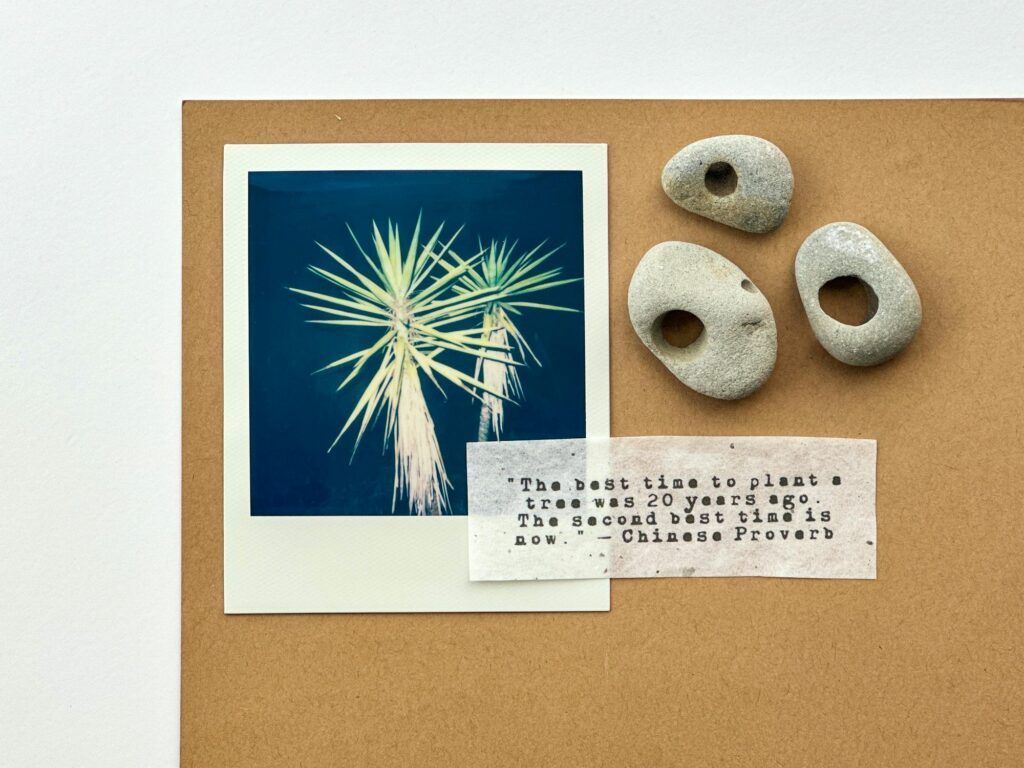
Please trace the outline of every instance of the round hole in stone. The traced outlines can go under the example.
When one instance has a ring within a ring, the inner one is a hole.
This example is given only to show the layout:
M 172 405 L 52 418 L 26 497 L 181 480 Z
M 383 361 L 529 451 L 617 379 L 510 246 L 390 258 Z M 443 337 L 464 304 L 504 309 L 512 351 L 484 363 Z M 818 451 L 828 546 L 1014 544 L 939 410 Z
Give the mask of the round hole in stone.
M 732 194 L 737 187 L 738 179 L 735 169 L 728 163 L 720 161 L 711 164 L 708 168 L 705 175 L 705 185 L 708 191 L 715 196 L 724 197 Z
M 757 289 L 749 279 L 744 279 L 741 283 L 741 288 L 750 293 L 757 293 Z
M 834 319 L 843 324 L 855 326 L 864 324 L 873 318 L 878 308 L 878 299 L 872 288 L 857 276 L 839 276 L 825 283 L 819 290 L 819 303 L 823 311 Z
M 696 316 L 683 310 L 672 310 L 663 315 L 660 321 L 660 327 L 663 338 L 670 345 L 677 348 L 686 348 L 696 341 L 704 331 L 704 325 Z

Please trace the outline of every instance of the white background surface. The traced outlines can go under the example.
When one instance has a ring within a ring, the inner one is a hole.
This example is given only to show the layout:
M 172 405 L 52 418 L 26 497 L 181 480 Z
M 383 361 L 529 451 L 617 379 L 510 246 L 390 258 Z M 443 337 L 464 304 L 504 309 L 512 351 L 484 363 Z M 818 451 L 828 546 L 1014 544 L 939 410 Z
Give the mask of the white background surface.
M 0 0 L 0 715 L 0 763 L 4 766 L 175 766 L 178 737 L 179 581 L 180 103 L 183 98 L 515 97 L 860 97 L 1020 96 L 1024 77 L 1024 3 L 934 0 L 838 2 L 614 1 L 502 3 L 475 2 L 153 3 Z

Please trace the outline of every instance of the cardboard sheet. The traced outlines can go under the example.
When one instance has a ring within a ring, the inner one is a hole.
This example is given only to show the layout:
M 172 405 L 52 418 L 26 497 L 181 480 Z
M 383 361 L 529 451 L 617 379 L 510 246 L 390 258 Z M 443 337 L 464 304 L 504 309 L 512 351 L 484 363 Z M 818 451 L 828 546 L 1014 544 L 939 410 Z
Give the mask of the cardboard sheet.
M 183 271 L 182 765 L 225 768 L 358 765 L 842 766 L 1018 766 L 1024 750 L 1024 669 L 1020 663 L 1024 618 L 1022 426 L 1020 316 L 1023 310 L 1024 104 L 1017 102 L 350 102 L 186 103 L 183 112 Z M 221 185 L 223 146 L 232 142 L 596 142 L 609 144 L 611 435 L 817 435 L 878 439 L 878 580 L 869 582 L 747 579 L 615 580 L 610 614 L 224 615 L 222 599 Z M 688 391 L 638 342 L 626 314 L 626 290 L 633 267 L 651 245 L 669 239 L 696 241 L 734 260 L 770 299 L 779 331 L 779 364 L 764 388 L 748 400 L 720 403 Z M 836 219 L 860 222 L 880 237 L 913 277 L 924 303 L 924 324 L 910 348 L 885 366 L 860 370 L 837 363 L 816 343 L 801 309 L 792 270 L 797 247 L 814 228 Z M 791 159 L 796 181 L 791 213 L 780 229 L 769 235 L 744 234 L 688 214 L 667 200 L 658 183 L 663 163 L 689 141 L 721 133 L 752 133 L 775 141 Z

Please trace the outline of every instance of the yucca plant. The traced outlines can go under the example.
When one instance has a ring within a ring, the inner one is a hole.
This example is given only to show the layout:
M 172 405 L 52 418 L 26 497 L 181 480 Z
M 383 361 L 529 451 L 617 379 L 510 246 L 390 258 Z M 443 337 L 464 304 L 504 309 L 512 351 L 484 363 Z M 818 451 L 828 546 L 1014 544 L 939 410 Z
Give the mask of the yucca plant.
M 373 371 L 329 450 L 333 449 L 345 434 L 358 423 L 353 449 L 353 457 L 366 431 L 384 413 L 383 445 L 393 444 L 394 462 L 392 512 L 399 497 L 407 498 L 410 514 L 441 514 L 447 509 L 450 483 L 423 388 L 423 376 L 444 393 L 442 382 L 447 382 L 483 402 L 484 396 L 502 400 L 507 394 L 439 359 L 448 352 L 507 365 L 507 346 L 489 339 L 477 320 L 495 293 L 492 288 L 452 291 L 460 279 L 478 266 L 480 256 L 465 260 L 455 257 L 450 247 L 462 228 L 442 243 L 443 223 L 421 244 L 421 221 L 419 217 L 407 246 L 403 247 L 398 226 L 388 220 L 386 241 L 376 223 L 372 222 L 372 256 L 365 250 L 349 225 L 345 225 L 368 269 L 363 272 L 324 245 L 316 243 L 345 273 L 339 274 L 310 264 L 309 270 L 333 286 L 332 294 L 293 288 L 289 289 L 315 301 L 302 306 L 329 317 L 312 319 L 307 322 L 346 327 L 377 328 L 381 335 L 374 341 L 331 362 L 316 372 L 350 369 L 337 387 L 340 392 L 364 370 Z
M 516 324 L 515 317 L 521 315 L 524 309 L 537 309 L 565 312 L 579 312 L 573 308 L 524 300 L 523 296 L 579 281 L 583 278 L 560 279 L 561 267 L 540 271 L 539 267 L 564 246 L 558 246 L 539 255 L 546 241 L 516 256 L 517 242 L 491 240 L 489 247 L 480 243 L 478 253 L 471 259 L 463 262 L 457 255 L 453 257 L 463 271 L 452 291 L 460 297 L 485 297 L 480 329 L 481 338 L 493 345 L 487 353 L 478 355 L 473 376 L 484 384 L 480 404 L 478 439 L 484 441 L 492 435 L 499 440 L 503 427 L 505 402 L 522 398 L 522 386 L 517 367 L 531 358 L 539 366 L 540 362 Z

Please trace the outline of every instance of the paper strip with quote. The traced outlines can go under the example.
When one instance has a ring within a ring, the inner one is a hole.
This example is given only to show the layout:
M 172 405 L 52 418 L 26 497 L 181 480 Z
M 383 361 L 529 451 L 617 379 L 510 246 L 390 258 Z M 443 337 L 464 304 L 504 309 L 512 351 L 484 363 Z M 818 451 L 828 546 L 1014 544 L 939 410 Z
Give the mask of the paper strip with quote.
M 603 577 L 752 576 L 852 579 L 876 578 L 875 474 L 877 445 L 874 440 L 796 437 L 626 437 L 622 438 L 472 443 L 467 445 L 470 575 L 473 581 L 598 578 Z

